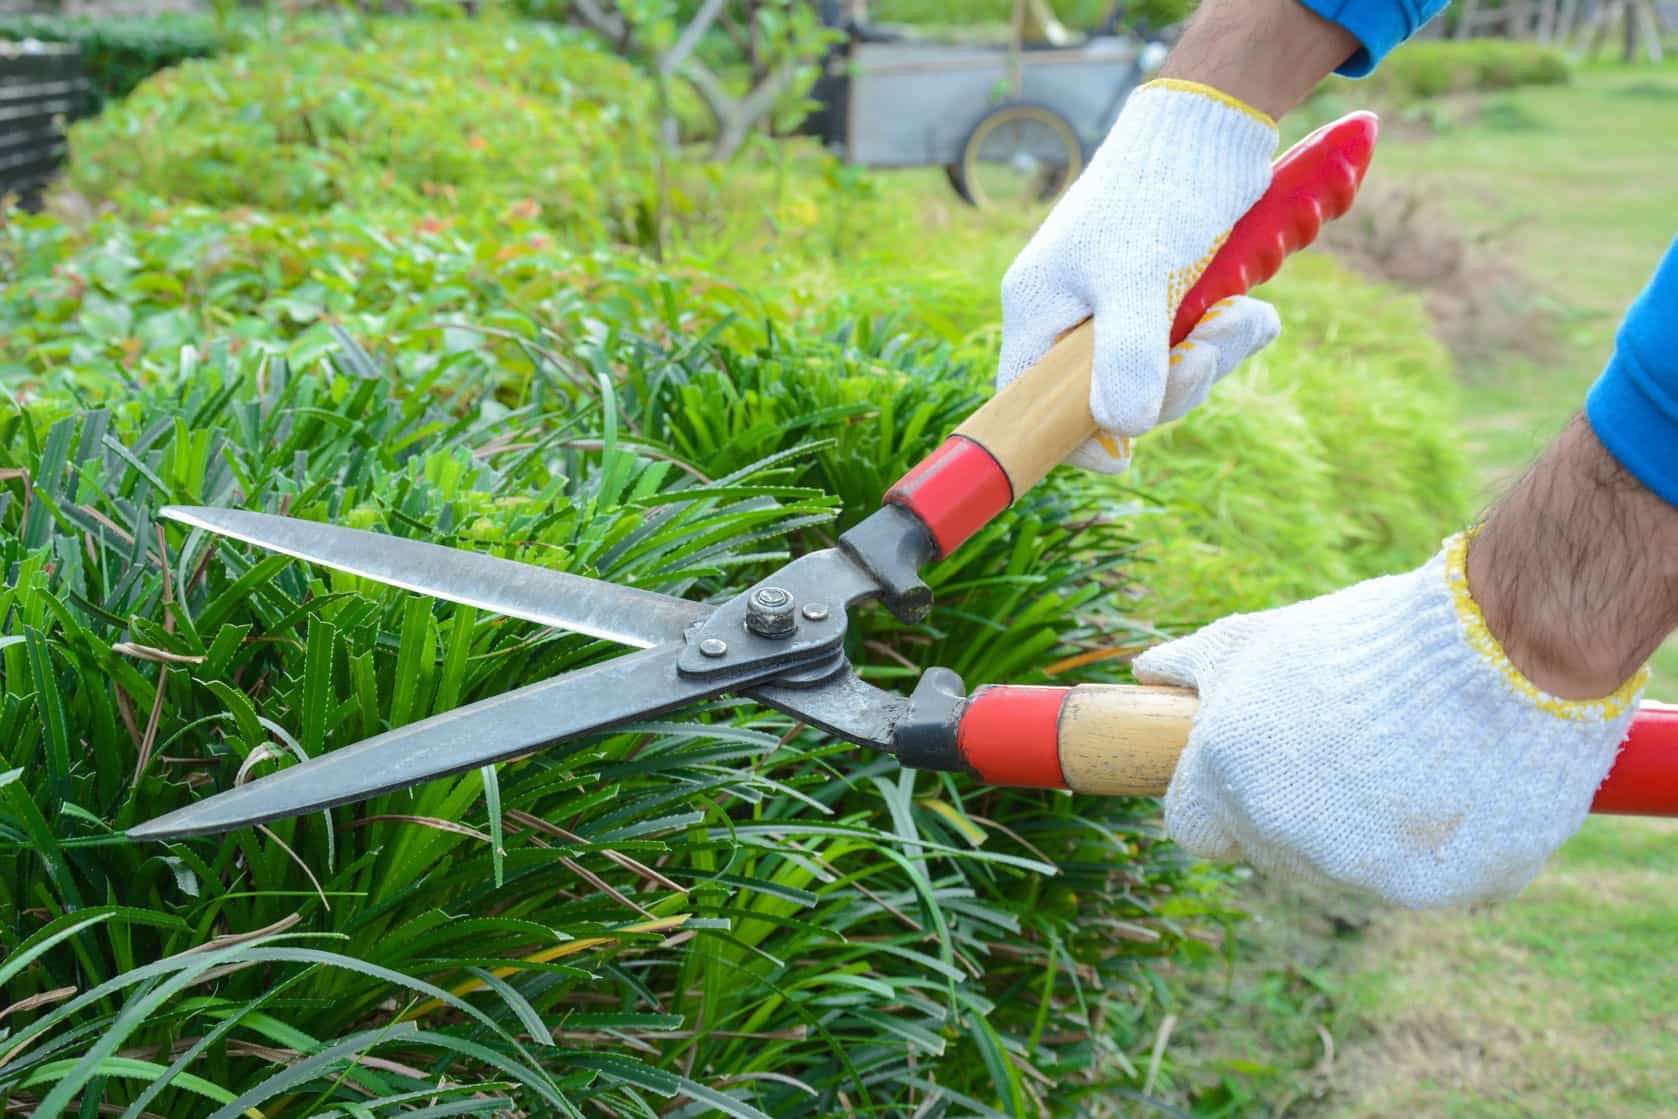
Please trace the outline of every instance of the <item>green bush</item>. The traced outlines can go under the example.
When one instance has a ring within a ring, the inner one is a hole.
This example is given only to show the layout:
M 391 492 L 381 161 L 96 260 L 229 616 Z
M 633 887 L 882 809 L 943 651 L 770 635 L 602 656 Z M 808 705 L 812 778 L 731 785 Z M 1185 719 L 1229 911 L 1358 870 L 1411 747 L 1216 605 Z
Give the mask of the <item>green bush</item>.
M 1152 593 L 1137 606 L 1172 624 L 1199 624 L 1227 611 L 1264 609 L 1420 563 L 1469 511 L 1465 461 L 1454 435 L 1457 394 L 1449 358 L 1431 332 L 1429 318 L 1417 299 L 1357 281 L 1324 256 L 1310 254 L 1291 260 L 1278 279 L 1259 292 L 1280 307 L 1285 327 L 1280 341 L 1245 366 L 1189 417 L 1138 440 L 1134 485 L 1162 508 L 1158 514 L 1137 518 L 1131 529 L 1149 543 L 1150 569 L 1135 576 Z
M 145 196 L 217 207 L 253 206 L 280 213 L 311 213 L 342 205 L 371 211 L 400 210 L 442 218 L 522 209 L 573 240 L 642 239 L 650 187 L 651 99 L 646 84 L 630 67 L 575 35 L 545 24 L 472 21 L 384 20 L 296 40 L 257 44 L 236 55 L 190 64 L 159 74 L 106 114 L 72 129 L 70 180 L 93 197 Z
M 1374 99 L 1399 106 L 1442 94 L 1499 90 L 1525 85 L 1565 84 L 1570 78 L 1569 64 L 1561 50 L 1528 42 L 1512 40 L 1480 39 L 1461 41 L 1422 41 L 1407 43 L 1388 56 L 1370 77 L 1353 82 L 1335 77 L 1325 84 L 1325 90 L 1347 98 Z
M 969 0 L 961 4 L 951 4 L 943 0 L 871 0 L 870 17 L 879 22 L 941 25 L 976 23 L 1006 23 L 1012 19 L 1014 0 Z M 1142 20 L 1155 30 L 1184 19 L 1194 7 L 1195 0 L 1144 0 L 1122 3 L 1118 0 L 1051 0 L 1050 6 L 1063 24 L 1074 29 L 1091 29 L 1101 24 L 1116 5 L 1122 7 L 1125 21 Z
M 84 71 L 91 88 L 92 110 L 96 111 L 109 102 L 125 96 L 151 75 L 190 59 L 206 58 L 220 51 L 223 41 L 210 18 L 169 15 L 142 20 L 114 18 L 76 19 L 52 16 L 0 15 L 0 39 L 35 39 L 76 44 L 81 50 Z
M 27 385 L 27 400 L 0 418 L 0 536 L 4 758 L 0 766 L 0 891 L 8 1000 L 45 998 L 11 1017 L 0 1094 L 44 1117 L 77 1098 L 178 1115 L 215 1103 L 288 1116 L 379 1098 L 388 1112 L 452 1099 L 475 1112 L 632 1113 L 673 1094 L 732 1115 L 829 1116 L 851 1106 L 888 1114 L 1030 1113 L 1118 1090 L 1149 1043 L 1147 961 L 1183 951 L 1210 911 L 1202 882 L 1135 803 L 984 790 L 950 777 L 899 775 L 888 761 L 825 742 L 771 713 L 700 712 L 336 812 L 333 827 L 316 818 L 156 849 L 127 843 L 116 830 L 258 770 L 600 657 L 598 644 L 303 568 L 158 523 L 163 502 L 213 502 L 337 519 L 698 597 L 728 593 L 831 532 L 836 490 L 867 500 L 981 396 L 980 378 L 939 350 L 866 328 L 821 333 L 739 321 L 740 297 L 630 263 L 588 295 L 493 320 L 524 342 L 468 368 L 441 331 L 384 334 L 394 367 L 353 348 L 282 358 L 207 324 L 193 351 L 65 350 L 83 373 Z M 1030 680 L 1116 630 L 1105 614 L 1128 543 L 1094 491 L 1073 476 L 1036 494 L 933 576 L 941 606 L 926 625 L 906 628 L 873 611 L 852 638 L 883 681 L 937 662 L 981 680 Z M 74 266 L 124 254 L 106 228 Z M 126 295 L 171 288 L 130 271 L 110 279 Z M 74 247 L 27 220 L 41 255 Z M 316 268 L 352 273 L 363 264 L 315 257 Z M 86 339 L 80 314 L 62 319 L 72 339 Z

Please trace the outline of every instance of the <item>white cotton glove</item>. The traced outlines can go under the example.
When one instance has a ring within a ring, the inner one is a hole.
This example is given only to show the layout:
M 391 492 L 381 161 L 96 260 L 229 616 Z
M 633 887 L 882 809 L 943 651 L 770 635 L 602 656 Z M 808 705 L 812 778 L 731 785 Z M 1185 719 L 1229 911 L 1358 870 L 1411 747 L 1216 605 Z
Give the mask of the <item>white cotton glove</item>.
M 1204 858 L 1247 861 L 1263 870 L 1367 890 L 1390 902 L 1411 907 L 1445 906 L 1511 897 L 1531 880 L 1547 856 L 1580 826 L 1632 719 L 1647 673 L 1640 673 L 1610 697 L 1588 702 L 1565 701 L 1541 692 L 1507 659 L 1469 593 L 1465 572 L 1469 537 L 1456 536 L 1421 569 L 1359 584 L 1325 597 L 1262 613 L 1234 616 L 1141 655 L 1134 664 L 1138 680 L 1198 688 L 1202 704 L 1164 802 L 1168 833 L 1188 850 Z
M 1038 361 L 1062 334 L 1093 315 L 1096 335 L 1090 411 L 1105 434 L 1074 453 L 1069 462 L 1112 474 L 1128 465 L 1128 440 L 1193 407 L 1213 382 L 1276 336 L 1275 312 L 1257 301 L 1237 299 L 1225 315 L 1247 325 L 1245 351 L 1228 338 L 1217 351 L 1217 372 L 1189 391 L 1176 383 L 1205 371 L 1169 347 L 1169 329 L 1179 304 L 1210 262 L 1236 220 L 1256 202 L 1270 182 L 1277 131 L 1270 118 L 1213 88 L 1164 78 L 1144 85 L 1133 94 L 1093 159 L 1008 270 L 1002 285 L 1003 339 L 997 378 L 1000 388 Z M 1185 343 L 1191 353 L 1207 341 L 1196 332 Z M 1175 416 L 1167 413 L 1173 402 L 1182 406 Z

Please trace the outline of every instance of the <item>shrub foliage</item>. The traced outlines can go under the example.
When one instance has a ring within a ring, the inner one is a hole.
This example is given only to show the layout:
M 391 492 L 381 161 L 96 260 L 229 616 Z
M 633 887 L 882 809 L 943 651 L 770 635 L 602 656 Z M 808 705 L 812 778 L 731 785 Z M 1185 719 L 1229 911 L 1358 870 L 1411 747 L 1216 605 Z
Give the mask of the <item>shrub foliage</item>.
M 688 595 L 726 594 L 832 530 L 834 488 L 874 492 L 978 399 L 973 377 L 940 352 L 862 330 L 821 338 L 764 329 L 751 349 L 676 337 L 656 279 L 629 298 L 595 301 L 589 321 L 550 323 L 581 367 L 421 362 L 395 377 L 353 346 L 304 365 L 226 341 L 147 373 L 137 394 L 42 395 L 0 423 L 6 591 L 4 832 L 9 996 L 27 1001 L 7 1040 L 0 1087 L 45 1116 L 82 1094 L 171 1114 L 203 1096 L 224 1110 L 344 1107 L 370 1093 L 397 1110 L 450 1082 L 464 1109 L 641 1110 L 665 1096 L 738 1115 L 831 1115 L 847 1106 L 894 1112 L 1035 1111 L 1049 1082 L 1074 1095 L 1109 1087 L 1135 1044 L 1142 961 L 1177 949 L 1202 904 L 1138 805 L 976 789 L 961 780 L 912 774 L 791 727 L 780 716 L 722 706 L 265 831 L 150 848 L 127 843 L 117 830 L 209 789 L 603 655 L 598 644 L 333 576 L 157 522 L 163 502 L 217 502 L 348 521 Z M 889 678 L 941 662 L 977 681 L 1032 678 L 1116 626 L 1084 549 L 1119 560 L 1128 545 L 1088 491 L 1065 484 L 1045 490 L 934 577 L 942 606 L 927 625 L 906 629 L 873 614 L 857 630 L 858 655 Z
M 99 199 L 134 194 L 216 207 L 253 206 L 280 213 L 310 213 L 341 206 L 379 211 L 400 208 L 436 216 L 520 208 L 577 241 L 641 240 L 650 179 L 651 99 L 644 78 L 582 37 L 548 25 L 474 21 L 391 20 L 310 25 L 310 33 L 160 73 L 114 109 L 73 129 L 70 179 L 77 188 Z
M 1520 40 L 1477 39 L 1462 41 L 1423 41 L 1408 43 L 1388 56 L 1372 75 L 1355 83 L 1333 78 L 1330 85 L 1344 97 L 1371 98 L 1401 105 L 1444 94 L 1494 91 L 1522 86 L 1565 84 L 1571 74 L 1565 54 L 1558 49 Z
M 0 15 L 0 39 L 34 39 L 75 44 L 81 50 L 84 71 L 91 89 L 93 112 L 109 102 L 124 97 L 152 74 L 190 59 L 206 58 L 218 52 L 223 43 L 208 19 L 168 16 L 140 19 L 100 18 L 68 18 L 44 15 Z

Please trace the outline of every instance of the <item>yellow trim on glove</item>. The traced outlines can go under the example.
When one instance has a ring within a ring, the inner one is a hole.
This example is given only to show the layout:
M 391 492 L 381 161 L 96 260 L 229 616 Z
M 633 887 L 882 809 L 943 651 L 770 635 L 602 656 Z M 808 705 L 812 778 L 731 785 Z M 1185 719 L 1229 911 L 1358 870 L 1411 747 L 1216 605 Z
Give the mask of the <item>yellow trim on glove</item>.
M 1226 106 L 1237 110 L 1273 129 L 1277 127 L 1276 121 L 1268 114 L 1216 88 L 1198 82 L 1172 78 L 1159 78 L 1145 83 L 1140 89 L 1162 88 L 1205 96 Z
M 1498 639 L 1491 632 L 1469 589 L 1466 567 L 1469 545 L 1478 528 L 1450 537 L 1445 544 L 1445 580 L 1469 645 L 1502 676 L 1509 688 L 1541 710 L 1565 720 L 1581 722 L 1604 721 L 1617 718 L 1635 702 L 1646 684 L 1649 674 L 1646 665 L 1610 695 L 1599 699 L 1576 701 L 1563 699 L 1539 689 L 1509 659 Z

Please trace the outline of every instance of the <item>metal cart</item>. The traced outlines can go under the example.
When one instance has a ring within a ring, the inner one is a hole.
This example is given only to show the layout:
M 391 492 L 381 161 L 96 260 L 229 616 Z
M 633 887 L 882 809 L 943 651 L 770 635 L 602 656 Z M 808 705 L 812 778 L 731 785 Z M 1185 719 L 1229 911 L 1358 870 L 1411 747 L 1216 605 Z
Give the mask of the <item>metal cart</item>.
M 1115 119 L 1125 99 L 1164 55 L 1163 46 L 1126 33 L 1100 32 L 1068 46 L 1023 42 L 1027 20 L 1015 19 L 1012 42 L 965 44 L 917 40 L 855 22 L 838 23 L 838 12 L 828 16 L 847 31 L 847 41 L 832 53 L 812 93 L 821 107 L 804 125 L 851 163 L 876 167 L 943 166 L 959 195 L 976 206 L 1010 206 L 1052 200 L 1074 180 Z

